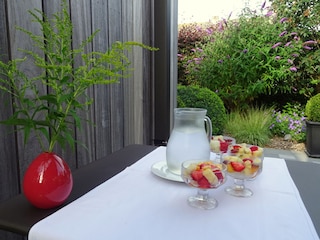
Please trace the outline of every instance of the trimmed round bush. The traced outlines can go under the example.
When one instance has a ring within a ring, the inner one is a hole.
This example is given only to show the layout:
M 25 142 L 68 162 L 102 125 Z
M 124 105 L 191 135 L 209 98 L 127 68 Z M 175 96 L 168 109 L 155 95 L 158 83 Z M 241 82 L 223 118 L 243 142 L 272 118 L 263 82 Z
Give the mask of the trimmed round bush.
M 318 93 L 318 94 L 310 98 L 307 102 L 305 111 L 306 113 L 307 118 L 309 121 L 320 122 L 320 93 Z
M 202 108 L 207 109 L 207 116 L 211 118 L 212 124 L 212 134 L 214 135 L 223 134 L 224 128 L 227 118 L 226 110 L 223 102 L 219 96 L 208 88 L 204 88 L 194 85 L 185 86 L 181 85 L 178 85 L 177 90 L 178 91 L 177 98 L 178 107 L 180 108 L 184 107 L 193 108 Z

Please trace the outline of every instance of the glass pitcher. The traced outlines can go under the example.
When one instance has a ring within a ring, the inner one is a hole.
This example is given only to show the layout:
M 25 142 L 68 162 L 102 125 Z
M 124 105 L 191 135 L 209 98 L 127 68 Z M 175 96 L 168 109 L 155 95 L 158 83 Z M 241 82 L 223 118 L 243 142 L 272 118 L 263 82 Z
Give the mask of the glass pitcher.
M 166 156 L 167 166 L 170 172 L 179 175 L 181 174 L 181 165 L 183 161 L 188 160 L 194 160 L 198 159 L 205 160 L 210 160 L 210 141 L 212 133 L 212 124 L 210 118 L 206 116 L 207 110 L 199 108 L 175 108 L 174 111 L 174 126 L 170 136 L 168 142 L 166 150 Z

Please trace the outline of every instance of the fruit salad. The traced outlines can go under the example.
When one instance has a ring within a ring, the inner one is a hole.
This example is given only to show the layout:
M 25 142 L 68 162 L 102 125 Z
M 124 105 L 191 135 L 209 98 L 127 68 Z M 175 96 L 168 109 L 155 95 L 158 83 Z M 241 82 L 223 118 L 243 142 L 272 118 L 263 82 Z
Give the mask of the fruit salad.
M 228 149 L 228 146 L 235 143 L 235 139 L 229 137 L 225 137 L 221 135 L 217 136 L 212 136 L 210 142 L 210 148 L 212 152 L 218 153 L 223 152 L 221 153 L 226 153 Z
M 231 176 L 238 179 L 246 179 L 253 178 L 262 171 L 263 152 L 263 148 L 256 146 L 249 145 L 243 144 L 236 144 L 229 147 L 228 153 L 223 156 L 222 159 L 223 163 L 227 166 L 227 173 Z
M 225 176 L 226 165 L 219 163 L 215 163 L 211 161 L 193 162 L 195 161 L 185 161 L 182 166 L 182 177 L 185 182 L 190 185 L 194 187 L 202 188 L 203 189 L 216 188 L 225 182 L 226 174 Z
M 244 143 L 242 144 L 238 144 L 230 145 L 229 149 L 230 155 L 237 156 L 241 158 L 263 158 L 263 148 L 253 145 L 248 145 Z

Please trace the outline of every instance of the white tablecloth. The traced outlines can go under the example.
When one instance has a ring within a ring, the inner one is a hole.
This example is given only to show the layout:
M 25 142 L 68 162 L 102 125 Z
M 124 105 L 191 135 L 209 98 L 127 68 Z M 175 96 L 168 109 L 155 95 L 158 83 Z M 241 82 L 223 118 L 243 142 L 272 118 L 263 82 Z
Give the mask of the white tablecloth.
M 234 182 L 230 177 L 221 188 L 209 191 L 219 202 L 219 206 L 212 210 L 200 210 L 188 206 L 186 200 L 188 196 L 196 193 L 196 189 L 190 187 L 183 183 L 175 182 L 160 178 L 149 171 L 153 163 L 165 160 L 165 147 L 159 147 L 136 163 L 75 201 L 34 225 L 29 232 L 28 240 L 98 240 L 103 239 L 118 240 L 131 239 L 138 240 L 192 239 L 251 240 L 275 240 L 311 240 L 319 239 L 312 222 L 301 199 L 298 191 L 289 173 L 284 160 L 273 158 L 265 158 L 263 172 L 256 180 L 246 183 L 255 193 L 251 198 L 237 198 L 226 194 L 223 189 Z

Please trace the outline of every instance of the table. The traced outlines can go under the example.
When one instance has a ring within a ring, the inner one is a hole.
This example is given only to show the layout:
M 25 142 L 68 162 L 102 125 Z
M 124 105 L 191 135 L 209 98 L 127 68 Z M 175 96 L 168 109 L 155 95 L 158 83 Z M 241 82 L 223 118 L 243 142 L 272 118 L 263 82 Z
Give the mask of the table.
M 154 150 L 156 147 L 152 146 L 136 145 L 131 145 L 113 154 L 106 159 L 102 159 L 78 170 L 74 172 L 74 178 L 75 182 L 73 191 L 65 205 L 78 198 L 101 183 L 107 180 L 148 153 Z M 6 230 L 22 234 L 23 235 L 27 235 L 31 227 L 37 222 L 59 209 L 41 210 L 34 208 L 28 204 L 22 195 L 19 196 L 1 204 L 0 205 L 0 228 Z M 320 165 L 312 163 L 306 163 L 290 161 L 286 161 L 287 165 L 293 179 L 300 192 L 302 198 L 312 220 L 319 235 L 320 219 L 319 220 L 320 210 L 316 201 L 319 197 L 319 187 L 316 187 L 320 180 L 319 169 L 320 171 Z
M 73 201 L 89 191 L 98 185 L 109 179 L 156 148 L 155 146 L 137 145 L 130 145 L 104 158 L 89 164 L 73 172 L 73 177 L 74 183 L 72 191 L 66 202 L 59 207 L 47 210 L 38 209 L 30 205 L 30 204 L 26 199 L 23 194 L 17 196 L 4 202 L 0 203 L 0 229 L 16 233 L 27 236 L 30 229 L 37 222 L 55 212 L 59 209 Z

